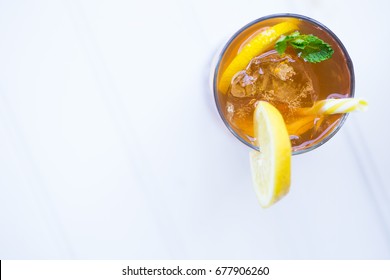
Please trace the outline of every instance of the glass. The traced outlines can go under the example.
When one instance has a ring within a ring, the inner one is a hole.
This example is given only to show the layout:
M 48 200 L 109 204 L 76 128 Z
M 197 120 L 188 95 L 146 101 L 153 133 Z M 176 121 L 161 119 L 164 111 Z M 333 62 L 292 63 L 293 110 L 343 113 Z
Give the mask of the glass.
M 279 109 L 285 119 L 289 132 L 294 130 L 295 124 L 305 124 L 305 120 L 299 119 L 292 113 L 296 108 L 312 106 L 315 101 L 330 98 L 354 97 L 354 72 L 352 62 L 344 46 L 334 33 L 322 24 L 317 21 L 305 16 L 294 14 L 275 14 L 260 18 L 248 24 L 235 33 L 228 41 L 217 58 L 215 69 L 212 74 L 212 88 L 218 112 L 228 129 L 243 143 L 255 150 L 259 150 L 255 143 L 252 131 L 253 127 L 252 118 L 254 109 L 257 100 L 266 100 Z M 270 26 L 290 20 L 297 21 L 301 34 L 312 34 L 320 38 L 332 46 L 334 53 L 330 59 L 317 63 L 305 62 L 295 54 L 291 53 L 287 54 L 279 65 L 280 57 L 275 51 L 267 51 L 251 61 L 246 71 L 242 71 L 234 76 L 228 93 L 222 93 L 217 87 L 224 70 L 245 44 L 258 33 Z M 304 128 L 297 128 L 302 134 L 289 133 L 292 144 L 292 155 L 300 154 L 317 148 L 333 137 L 341 127 L 347 118 L 347 114 L 323 116 L 313 119 L 313 124 L 309 124 L 307 132 Z M 264 85 L 261 95 L 256 92 L 256 96 L 252 95 L 253 84 L 242 86 L 245 79 L 253 79 L 255 73 L 258 77 L 260 72 L 262 81 L 256 81 L 256 88 L 254 92 Z M 275 78 L 274 74 L 277 69 L 279 73 L 285 73 Z M 294 79 L 289 79 L 290 75 L 295 75 Z

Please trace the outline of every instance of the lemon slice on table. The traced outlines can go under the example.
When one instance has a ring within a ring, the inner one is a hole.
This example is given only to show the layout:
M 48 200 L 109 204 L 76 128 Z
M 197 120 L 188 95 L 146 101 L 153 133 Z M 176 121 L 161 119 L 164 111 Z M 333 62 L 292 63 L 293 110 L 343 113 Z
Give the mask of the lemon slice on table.
M 289 33 L 298 29 L 297 25 L 293 23 L 298 21 L 287 21 L 275 25 L 261 32 L 249 41 L 233 59 L 226 69 L 223 73 L 220 81 L 218 87 L 222 93 L 226 94 L 231 83 L 231 80 L 236 73 L 246 68 L 250 61 L 255 57 L 259 55 L 265 51 L 269 48 L 278 40 L 280 36 L 284 34 Z
M 268 102 L 259 101 L 254 113 L 254 122 L 255 136 L 261 152 L 253 151 L 250 152 L 250 156 L 252 176 L 256 194 L 258 198 L 259 202 L 262 207 L 269 207 L 288 193 L 290 187 L 291 165 L 291 144 L 285 123 L 282 116 L 278 110 Z

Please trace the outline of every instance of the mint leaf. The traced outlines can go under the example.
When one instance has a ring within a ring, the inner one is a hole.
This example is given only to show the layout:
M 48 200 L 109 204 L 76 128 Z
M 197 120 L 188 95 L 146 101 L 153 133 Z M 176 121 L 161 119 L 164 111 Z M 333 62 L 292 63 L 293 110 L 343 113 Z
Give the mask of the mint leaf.
M 329 59 L 333 55 L 334 51 L 331 46 L 316 36 L 314 35 L 303 35 L 296 31 L 289 35 L 285 36 L 281 36 L 275 45 L 275 49 L 280 55 L 284 53 L 289 45 L 297 51 L 298 55 L 306 61 L 313 63 L 317 63 Z
M 297 31 L 295 31 L 295 32 L 287 36 L 283 35 L 279 38 L 275 45 L 275 48 L 279 54 L 280 55 L 284 53 L 287 47 L 287 44 L 298 36 L 299 36 L 299 32 Z

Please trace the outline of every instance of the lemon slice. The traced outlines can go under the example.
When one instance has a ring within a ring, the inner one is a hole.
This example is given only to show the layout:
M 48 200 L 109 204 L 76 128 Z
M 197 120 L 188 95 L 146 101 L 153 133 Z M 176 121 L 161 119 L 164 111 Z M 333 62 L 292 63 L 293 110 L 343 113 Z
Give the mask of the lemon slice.
M 290 186 L 291 164 L 291 144 L 285 123 L 282 116 L 278 110 L 268 102 L 259 101 L 254 113 L 254 124 L 255 136 L 261 152 L 253 151 L 250 152 L 250 156 L 252 175 L 256 194 L 258 198 L 259 202 L 262 207 L 269 207 L 288 193 Z
M 292 21 L 288 21 L 277 24 L 261 32 L 248 42 L 241 50 L 233 59 L 229 65 L 223 73 L 218 85 L 219 90 L 223 93 L 227 93 L 227 91 L 230 85 L 232 77 L 239 71 L 245 69 L 251 60 L 253 58 L 259 55 L 265 51 L 272 46 L 281 35 L 294 31 L 298 29 L 297 25 Z

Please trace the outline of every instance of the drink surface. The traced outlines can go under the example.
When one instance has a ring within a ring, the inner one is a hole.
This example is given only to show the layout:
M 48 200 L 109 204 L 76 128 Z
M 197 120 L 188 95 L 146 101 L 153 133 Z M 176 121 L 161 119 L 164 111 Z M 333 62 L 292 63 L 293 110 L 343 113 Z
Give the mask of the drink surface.
M 304 150 L 321 141 L 333 131 L 342 119 L 342 115 L 316 115 L 304 116 L 300 113 L 302 108 L 310 108 L 317 101 L 329 98 L 342 98 L 351 96 L 351 74 L 343 51 L 335 39 L 322 28 L 314 23 L 301 19 L 293 18 L 294 22 L 298 24 L 298 31 L 302 34 L 313 34 L 333 47 L 334 53 L 330 59 L 317 63 L 305 62 L 292 48 L 287 48 L 285 54 L 280 55 L 271 47 L 251 60 L 245 69 L 237 72 L 231 80 L 231 84 L 227 92 L 218 91 L 217 95 L 220 109 L 226 120 L 236 133 L 247 142 L 255 145 L 253 126 L 253 113 L 259 100 L 268 101 L 280 111 L 286 123 L 292 145 L 294 151 Z M 291 20 L 290 18 L 280 17 L 259 22 L 247 28 L 236 37 L 225 51 L 221 60 L 217 78 L 218 84 L 224 71 L 233 59 L 250 40 L 259 33 L 279 23 Z

